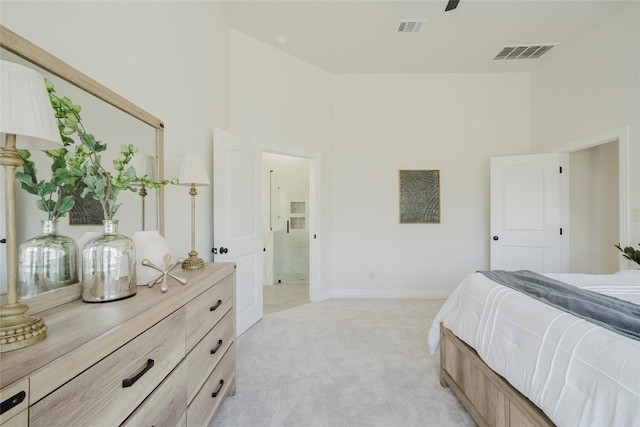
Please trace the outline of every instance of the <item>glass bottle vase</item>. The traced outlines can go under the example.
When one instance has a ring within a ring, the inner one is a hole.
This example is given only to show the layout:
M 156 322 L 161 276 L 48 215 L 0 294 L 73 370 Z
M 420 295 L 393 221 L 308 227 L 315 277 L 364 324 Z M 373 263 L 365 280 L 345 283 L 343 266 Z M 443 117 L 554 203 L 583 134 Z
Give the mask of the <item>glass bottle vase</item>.
M 135 266 L 136 262 L 136 255 L 134 242 L 128 237 L 118 234 L 118 220 L 103 220 L 104 230 L 103 235 L 88 241 L 84 246 L 82 253 L 82 284 L 83 288 L 82 299 L 86 302 L 105 302 L 118 300 L 135 295 L 137 291 Z
M 27 298 L 55 289 L 72 284 L 77 282 L 77 255 L 78 249 L 74 240 L 70 237 L 58 234 L 58 220 L 42 220 L 42 234 L 23 243 L 19 246 L 18 257 L 18 285 L 20 298 Z

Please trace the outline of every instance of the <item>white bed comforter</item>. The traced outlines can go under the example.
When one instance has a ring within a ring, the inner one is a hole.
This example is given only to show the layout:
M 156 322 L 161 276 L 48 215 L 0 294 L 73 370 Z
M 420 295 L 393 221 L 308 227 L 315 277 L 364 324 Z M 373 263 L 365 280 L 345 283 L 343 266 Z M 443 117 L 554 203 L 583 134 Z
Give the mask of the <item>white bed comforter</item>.
M 537 301 L 519 292 L 498 284 L 478 272 L 468 276 L 453 292 L 435 318 L 430 330 L 429 344 L 432 354 L 438 349 L 440 322 L 462 340 L 475 349 L 488 366 L 507 380 L 541 409 L 558 426 L 586 426 L 607 427 L 640 426 L 640 341 L 625 337 Z M 575 286 L 633 302 L 640 305 L 640 270 L 626 270 L 612 275 L 551 274 L 547 276 Z

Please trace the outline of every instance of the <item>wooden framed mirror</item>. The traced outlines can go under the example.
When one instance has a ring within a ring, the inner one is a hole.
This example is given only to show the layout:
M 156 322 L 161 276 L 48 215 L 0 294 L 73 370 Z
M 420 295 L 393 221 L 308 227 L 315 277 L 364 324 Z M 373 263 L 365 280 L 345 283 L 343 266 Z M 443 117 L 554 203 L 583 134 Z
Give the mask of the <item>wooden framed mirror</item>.
M 136 157 L 145 159 L 155 167 L 155 181 L 161 181 L 164 177 L 163 162 L 164 125 L 162 121 L 81 72 L 3 26 L 0 26 L 0 59 L 21 63 L 35 69 L 52 81 L 59 96 L 66 96 L 82 107 L 83 122 L 88 132 L 107 144 L 108 150 L 103 154 L 104 164 L 110 165 L 122 144 L 132 144 L 140 149 Z M 116 219 L 120 219 L 120 233 L 129 236 L 135 231 L 143 229 L 157 230 L 164 235 L 164 193 L 162 187 L 154 190 L 147 189 L 148 195 L 144 198 L 133 192 L 128 192 L 119 199 L 123 204 L 116 215 Z M 28 239 L 40 234 L 40 221 L 46 218 L 46 213 L 37 209 L 34 196 L 18 188 L 16 196 L 17 225 L 16 232 L 18 245 Z M 31 314 L 81 297 L 81 284 L 74 284 L 28 299 Z M 78 224 L 77 219 L 73 223 L 66 217 L 60 219 L 60 233 L 78 239 L 86 232 L 102 230 L 100 225 Z M 45 178 L 50 172 L 50 162 L 43 153 L 31 153 L 40 174 Z M 0 246 L 0 282 L 5 285 L 5 271 L 4 248 Z M 0 218 L 0 234 L 4 234 L 4 206 Z M 4 201 L 3 186 L 0 186 L 0 204 Z

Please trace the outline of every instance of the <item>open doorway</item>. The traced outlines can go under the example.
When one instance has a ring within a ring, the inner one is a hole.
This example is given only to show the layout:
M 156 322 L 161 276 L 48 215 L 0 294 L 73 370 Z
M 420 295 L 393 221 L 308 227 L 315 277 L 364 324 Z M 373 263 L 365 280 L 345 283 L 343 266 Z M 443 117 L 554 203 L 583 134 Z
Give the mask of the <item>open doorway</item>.
M 619 242 L 619 220 L 618 157 L 618 140 L 575 151 L 570 153 L 570 222 L 571 226 L 570 245 L 570 273 L 603 274 L 613 273 L 619 270 L 619 253 L 613 246 Z
M 263 311 L 265 315 L 310 302 L 309 286 L 310 282 L 310 235 L 311 213 L 310 205 L 311 197 L 310 160 L 305 158 L 263 152 L 262 157 L 263 194 L 262 199 L 264 258 L 264 266 Z
M 628 268 L 627 261 L 623 259 L 613 245 L 619 242 L 623 247 L 630 244 L 629 126 L 626 126 L 576 140 L 553 150 L 564 155 L 563 164 L 569 168 L 569 180 L 564 180 L 561 190 L 561 198 L 565 203 L 562 223 L 569 225 L 567 240 L 568 247 L 563 248 L 564 265 L 569 265 L 569 272 L 598 274 L 609 273 Z

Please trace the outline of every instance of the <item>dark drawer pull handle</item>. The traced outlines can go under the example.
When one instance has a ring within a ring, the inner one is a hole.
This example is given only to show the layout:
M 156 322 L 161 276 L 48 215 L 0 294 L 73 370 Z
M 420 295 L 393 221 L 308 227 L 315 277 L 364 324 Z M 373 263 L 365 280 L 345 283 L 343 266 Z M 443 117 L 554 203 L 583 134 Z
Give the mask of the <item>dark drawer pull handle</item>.
M 148 359 L 147 362 L 146 366 L 137 374 L 133 377 L 129 379 L 124 379 L 122 382 L 122 387 L 125 388 L 132 386 L 148 371 L 154 366 L 154 360 L 152 359 Z
M 25 400 L 26 394 L 25 390 L 20 392 L 12 396 L 5 400 L 0 403 L 0 415 L 10 410 L 18 405 Z
M 213 398 L 217 397 L 221 390 L 224 384 L 224 380 L 221 379 L 218 387 L 217 390 L 212 393 L 212 398 Z
M 218 300 L 216 304 L 216 305 L 210 307 L 210 311 L 214 311 L 221 306 L 223 302 L 221 301 L 223 300 Z
M 217 346 L 214 348 L 210 350 L 210 354 L 214 354 L 219 350 L 223 343 L 223 340 L 219 340 Z

